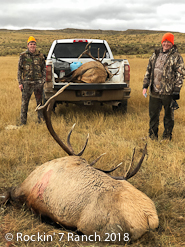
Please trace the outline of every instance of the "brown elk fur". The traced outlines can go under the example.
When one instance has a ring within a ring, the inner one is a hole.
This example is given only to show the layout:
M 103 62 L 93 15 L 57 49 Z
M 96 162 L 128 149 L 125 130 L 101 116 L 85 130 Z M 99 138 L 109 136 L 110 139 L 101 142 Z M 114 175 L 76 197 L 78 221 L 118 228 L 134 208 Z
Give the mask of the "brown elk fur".
M 84 234 L 89 235 L 95 232 L 103 237 L 107 233 L 129 233 L 130 238 L 133 240 L 137 239 L 150 229 L 155 229 L 158 225 L 158 218 L 154 204 L 145 194 L 138 190 L 125 180 L 116 180 L 89 165 L 84 159 L 74 156 L 70 156 L 51 161 L 44 164 L 35 169 L 25 180 L 22 184 L 11 192 L 11 199 L 24 198 L 28 206 L 38 213 L 49 217 L 53 220 L 67 227 L 73 227 L 80 231 Z
M 91 61 L 84 64 L 74 71 L 73 75 L 72 76 L 71 80 L 73 80 L 73 78 L 77 78 L 77 80 L 87 83 L 103 83 L 106 81 L 107 77 L 107 73 L 104 66 L 99 62 L 95 61 Z

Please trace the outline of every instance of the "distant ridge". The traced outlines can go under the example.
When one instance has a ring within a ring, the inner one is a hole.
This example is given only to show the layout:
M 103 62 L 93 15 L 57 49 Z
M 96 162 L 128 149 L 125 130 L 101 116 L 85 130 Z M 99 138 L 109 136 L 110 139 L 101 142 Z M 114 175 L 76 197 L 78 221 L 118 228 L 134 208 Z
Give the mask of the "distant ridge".
M 96 29 L 98 30 L 90 29 L 80 29 L 70 28 L 66 28 L 64 29 L 47 30 L 31 29 L 22 29 L 16 30 L 4 29 L 0 29 L 0 31 L 7 31 L 18 32 L 33 33 L 42 32 L 46 31 L 49 32 L 70 33 L 74 33 L 91 34 L 97 34 L 114 35 L 121 34 L 130 35 L 143 34 L 147 34 L 164 33 L 169 31 L 148 30 L 136 29 L 129 29 L 125 31 L 110 30 L 106 30 Z M 175 33 L 180 33 L 178 32 L 172 32 Z
M 161 33 L 165 33 L 168 31 L 163 31 L 153 30 L 149 30 L 135 29 L 129 29 L 125 31 L 123 31 L 127 34 L 150 34 Z
M 82 33 L 97 34 L 110 34 L 111 32 L 112 36 L 114 34 L 119 34 L 125 32 L 125 31 L 108 30 L 103 30 L 99 29 L 95 30 L 91 29 L 80 29 L 66 28 L 67 29 L 63 29 L 59 30 L 62 32 L 69 33 L 80 33 L 78 32 Z

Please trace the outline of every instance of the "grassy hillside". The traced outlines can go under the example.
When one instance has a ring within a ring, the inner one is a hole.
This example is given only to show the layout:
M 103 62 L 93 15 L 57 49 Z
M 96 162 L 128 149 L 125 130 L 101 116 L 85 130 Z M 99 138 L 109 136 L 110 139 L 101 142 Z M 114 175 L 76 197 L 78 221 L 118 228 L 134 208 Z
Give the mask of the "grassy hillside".
M 114 55 L 136 55 L 151 54 L 155 48 L 160 46 L 161 39 L 164 32 L 158 31 L 137 30 L 117 31 L 90 30 L 74 29 L 66 29 L 50 31 L 40 30 L 33 30 L 25 29 L 16 31 L 6 30 L 0 29 L 0 56 L 13 55 L 17 55 L 26 49 L 26 42 L 29 36 L 32 35 L 35 37 L 38 43 L 38 46 L 42 53 L 47 54 L 52 43 L 54 39 L 75 38 L 89 38 L 106 39 L 108 42 L 112 50 Z M 185 34 L 181 33 L 174 33 L 175 37 L 175 42 L 179 49 L 179 53 L 185 53 Z

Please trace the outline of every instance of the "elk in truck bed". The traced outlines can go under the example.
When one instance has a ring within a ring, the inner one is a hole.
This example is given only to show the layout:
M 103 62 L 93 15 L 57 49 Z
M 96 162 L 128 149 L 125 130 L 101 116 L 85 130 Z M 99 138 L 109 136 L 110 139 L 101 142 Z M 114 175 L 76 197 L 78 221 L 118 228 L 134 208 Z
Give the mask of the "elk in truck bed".
M 104 40 L 90 39 L 92 40 L 81 40 L 65 39 L 63 40 L 55 40 L 52 45 L 48 54 L 46 62 L 47 73 L 45 86 L 44 88 L 45 100 L 49 99 L 52 96 L 62 87 L 70 81 L 65 82 L 64 78 L 71 73 L 70 64 L 77 62 L 81 62 L 83 66 L 86 62 L 91 62 L 94 60 L 103 60 L 104 64 L 108 64 L 108 69 L 113 76 L 108 76 L 104 83 L 100 83 L 94 79 L 93 83 L 81 83 L 78 76 L 77 81 L 69 82 L 72 84 L 66 89 L 64 94 L 57 98 L 56 103 L 69 103 L 91 105 L 98 103 L 102 105 L 107 104 L 112 105 L 113 110 L 121 109 L 125 113 L 127 109 L 127 100 L 130 96 L 131 90 L 129 86 L 130 76 L 130 67 L 127 59 L 115 59 L 107 42 Z M 88 43 L 91 43 L 90 50 L 92 57 L 90 57 L 85 51 Z

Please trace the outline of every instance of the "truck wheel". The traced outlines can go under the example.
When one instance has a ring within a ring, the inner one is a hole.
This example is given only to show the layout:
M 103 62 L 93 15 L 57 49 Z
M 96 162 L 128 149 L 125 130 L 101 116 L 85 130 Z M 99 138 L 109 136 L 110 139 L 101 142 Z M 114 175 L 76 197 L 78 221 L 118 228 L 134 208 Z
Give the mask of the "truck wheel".
M 127 112 L 127 100 L 125 100 L 121 101 L 117 106 L 112 105 L 112 108 L 114 112 L 122 112 L 123 114 Z

